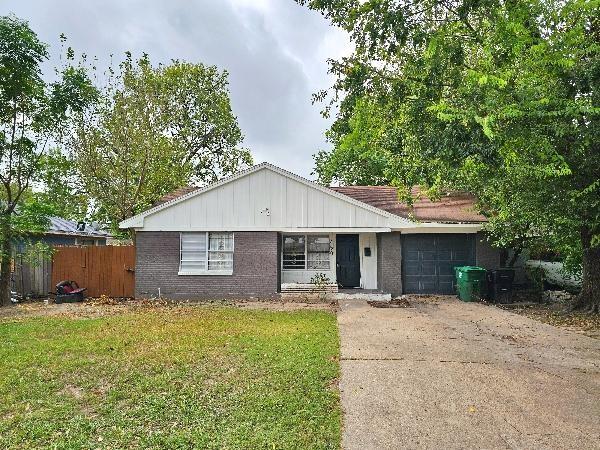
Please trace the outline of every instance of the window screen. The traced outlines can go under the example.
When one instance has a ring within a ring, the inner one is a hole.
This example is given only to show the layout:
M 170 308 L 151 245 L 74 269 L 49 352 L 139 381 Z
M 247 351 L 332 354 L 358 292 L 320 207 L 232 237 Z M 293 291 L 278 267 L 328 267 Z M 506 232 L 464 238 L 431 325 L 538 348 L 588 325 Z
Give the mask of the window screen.
M 181 247 L 180 262 L 180 272 L 186 272 L 191 273 L 209 271 L 228 271 L 233 270 L 233 233 L 229 232 L 201 232 L 199 233 L 181 233 L 180 243 Z
M 301 235 L 283 235 L 283 269 L 306 269 L 305 236 Z
M 330 270 L 330 241 L 328 236 L 324 235 L 319 236 L 317 235 L 309 235 L 307 238 L 307 268 L 310 270 Z

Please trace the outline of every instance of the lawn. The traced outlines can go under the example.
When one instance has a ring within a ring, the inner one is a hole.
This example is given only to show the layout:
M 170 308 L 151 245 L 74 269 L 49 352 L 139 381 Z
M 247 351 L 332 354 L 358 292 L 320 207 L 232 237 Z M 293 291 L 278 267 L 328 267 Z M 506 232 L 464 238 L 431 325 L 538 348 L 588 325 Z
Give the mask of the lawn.
M 339 448 L 341 415 L 337 387 L 339 346 L 335 316 L 329 311 L 285 311 L 249 310 L 230 307 L 189 306 L 124 310 L 117 314 L 100 317 L 17 317 L 0 319 L 0 448 L 270 448 Z

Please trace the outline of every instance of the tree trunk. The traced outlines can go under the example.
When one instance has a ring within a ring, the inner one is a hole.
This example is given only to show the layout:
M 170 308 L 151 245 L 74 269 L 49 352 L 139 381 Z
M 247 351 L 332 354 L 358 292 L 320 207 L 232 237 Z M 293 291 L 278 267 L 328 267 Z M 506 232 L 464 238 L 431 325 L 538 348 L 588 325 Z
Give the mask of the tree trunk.
M 0 231 L 0 252 L 1 250 L 0 259 L 0 306 L 6 306 L 11 304 L 11 288 L 10 284 L 11 268 L 11 263 L 12 245 L 11 239 L 10 226 L 3 224 Z
M 512 268 L 514 267 L 514 265 L 523 251 L 523 247 L 519 245 L 519 246 L 514 248 L 513 250 L 513 254 L 511 258 L 507 263 L 507 267 Z
M 589 310 L 587 311 L 598 313 L 600 308 L 600 246 L 592 246 L 592 231 L 586 228 L 581 231 L 583 248 L 583 253 L 582 288 L 580 293 L 575 299 L 573 305 L 573 309 Z

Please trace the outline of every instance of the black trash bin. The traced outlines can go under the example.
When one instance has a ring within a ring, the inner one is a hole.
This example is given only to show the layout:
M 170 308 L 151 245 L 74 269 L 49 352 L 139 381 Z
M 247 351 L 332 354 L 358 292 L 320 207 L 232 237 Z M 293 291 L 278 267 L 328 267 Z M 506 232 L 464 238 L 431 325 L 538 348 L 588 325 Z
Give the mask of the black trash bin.
M 510 303 L 512 300 L 512 289 L 515 273 L 514 269 L 496 269 L 487 272 L 488 288 L 488 296 L 489 300 L 495 303 Z

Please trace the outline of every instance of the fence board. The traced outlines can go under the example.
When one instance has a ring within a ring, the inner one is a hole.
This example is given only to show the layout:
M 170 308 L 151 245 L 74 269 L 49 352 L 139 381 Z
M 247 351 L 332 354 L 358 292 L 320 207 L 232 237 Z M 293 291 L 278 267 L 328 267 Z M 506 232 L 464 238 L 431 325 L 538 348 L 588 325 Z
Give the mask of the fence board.
M 23 297 L 43 297 L 53 290 L 51 282 L 52 261 L 43 254 L 28 257 L 24 259 L 23 255 L 16 255 L 14 258 L 14 271 L 11 275 L 11 289 Z
M 53 286 L 63 280 L 74 280 L 82 287 L 87 287 L 87 296 L 96 297 L 102 295 L 106 295 L 110 297 L 133 297 L 135 282 L 134 274 L 135 262 L 135 246 L 88 246 L 86 247 L 56 247 L 52 267 L 52 280 Z

